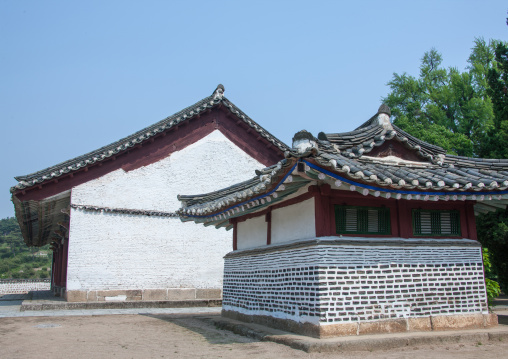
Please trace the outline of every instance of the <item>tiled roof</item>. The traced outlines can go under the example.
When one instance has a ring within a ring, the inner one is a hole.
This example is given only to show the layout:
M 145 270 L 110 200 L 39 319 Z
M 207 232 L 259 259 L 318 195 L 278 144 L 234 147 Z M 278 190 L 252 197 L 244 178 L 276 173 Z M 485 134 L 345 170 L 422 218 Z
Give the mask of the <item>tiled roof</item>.
M 435 163 L 441 162 L 443 157 L 446 153 L 443 148 L 422 141 L 402 130 L 396 126 L 390 123 L 383 123 L 380 121 L 385 113 L 387 106 L 383 104 L 379 109 L 377 114 L 353 131 L 344 133 L 326 134 L 320 134 L 318 138 L 329 141 L 343 156 L 354 158 L 360 158 L 363 154 L 367 154 L 374 148 L 382 145 L 385 141 L 395 139 L 404 144 L 409 148 L 415 150 L 418 155 L 423 159 L 427 159 Z
M 271 167 L 253 179 L 223 190 L 197 196 L 179 196 L 183 203 L 179 213 L 184 221 L 190 220 L 227 227 L 231 226 L 229 219 L 259 210 L 281 200 L 300 188 L 313 182 L 328 182 L 337 189 L 355 191 L 368 195 L 409 200 L 442 200 L 446 201 L 463 200 L 477 201 L 475 208 L 476 212 L 485 212 L 505 207 L 508 202 L 508 160 L 471 158 L 447 155 L 442 148 L 428 144 L 413 137 L 383 120 L 383 112 L 378 114 L 354 131 L 345 133 L 328 135 L 320 134 L 317 139 L 304 130 L 298 133 L 293 140 L 293 148 L 286 153 L 286 159 Z M 405 144 L 408 149 L 417 153 L 427 161 L 410 161 L 395 157 L 371 157 L 367 154 L 374 146 L 378 146 L 389 140 L 395 140 Z M 304 166 L 306 173 L 302 176 L 296 167 L 299 162 Z
M 11 192 L 31 187 L 105 160 L 148 140 L 154 136 L 169 129 L 214 107 L 222 105 L 229 109 L 235 115 L 276 147 L 282 151 L 286 151 L 288 147 L 262 127 L 250 118 L 238 108 L 223 95 L 224 89 L 223 85 L 218 85 L 217 89 L 209 96 L 194 104 L 156 123 L 120 140 L 83 155 L 42 170 L 27 175 L 14 177 L 19 183 L 15 186 L 11 188 Z

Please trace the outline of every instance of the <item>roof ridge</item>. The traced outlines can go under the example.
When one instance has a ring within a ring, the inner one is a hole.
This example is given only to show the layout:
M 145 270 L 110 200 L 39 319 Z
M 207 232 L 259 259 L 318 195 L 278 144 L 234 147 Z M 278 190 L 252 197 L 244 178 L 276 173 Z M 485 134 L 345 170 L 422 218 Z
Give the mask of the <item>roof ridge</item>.
M 223 95 L 224 87 L 220 84 L 212 95 L 208 96 L 193 104 L 169 116 L 130 135 L 102 147 L 35 172 L 25 175 L 13 177 L 19 182 L 16 186 L 11 187 L 11 192 L 29 187 L 80 169 L 104 160 L 139 144 L 162 132 L 167 130 L 178 124 L 220 104 L 224 104 L 229 109 L 262 136 L 283 152 L 289 147 L 249 117 L 235 105 Z
M 67 164 L 82 160 L 84 158 L 92 156 L 113 148 L 130 141 L 137 139 L 142 135 L 152 131 L 163 125 L 168 125 L 165 123 L 180 116 L 184 116 L 186 112 L 189 112 L 196 107 L 198 107 L 202 104 L 207 102 L 207 100 L 213 100 L 213 95 L 211 95 L 179 111 L 174 114 L 167 117 L 132 134 L 97 149 L 84 154 L 59 163 L 41 170 L 22 176 L 16 176 L 15 179 L 20 180 L 24 180 L 28 178 L 32 178 L 40 173 L 63 167 Z M 135 141 L 138 143 L 146 139 L 146 137 L 140 141 Z M 216 102 L 218 104 L 222 99 Z
M 344 136 L 353 135 L 359 133 L 363 133 L 367 131 L 369 131 L 380 126 L 376 124 L 372 124 L 363 128 L 358 128 L 352 131 L 337 133 L 326 133 L 327 138 L 330 139 L 330 136 L 335 136 L 339 137 L 339 136 L 343 137 Z M 329 141 L 332 142 L 333 140 Z

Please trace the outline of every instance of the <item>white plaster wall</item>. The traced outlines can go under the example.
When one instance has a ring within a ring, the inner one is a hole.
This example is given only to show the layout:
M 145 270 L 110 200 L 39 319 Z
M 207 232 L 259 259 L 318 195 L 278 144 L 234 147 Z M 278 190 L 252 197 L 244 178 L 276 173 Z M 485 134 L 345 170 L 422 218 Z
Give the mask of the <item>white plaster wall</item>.
M 256 247 L 266 245 L 267 239 L 267 223 L 265 220 L 265 215 L 253 218 L 252 218 L 244 222 L 239 222 L 237 226 L 238 233 L 237 238 L 237 249 L 243 249 Z
M 178 218 L 168 218 L 91 212 L 72 209 L 71 215 L 67 283 L 67 290 L 145 289 L 166 288 L 220 288 L 222 284 L 223 256 L 232 249 L 232 231 L 219 230 L 192 223 L 182 223 Z M 93 205 L 115 208 L 142 209 L 174 212 L 180 207 L 176 194 L 193 194 L 209 192 L 251 178 L 254 170 L 263 166 L 234 145 L 219 131 L 215 131 L 206 137 L 158 162 L 129 172 L 118 170 L 74 188 L 71 197 L 71 204 Z
M 315 228 L 315 214 L 314 199 L 312 198 L 299 203 L 272 211 L 271 238 L 271 243 L 276 244 L 298 239 L 304 239 L 313 237 L 316 235 Z

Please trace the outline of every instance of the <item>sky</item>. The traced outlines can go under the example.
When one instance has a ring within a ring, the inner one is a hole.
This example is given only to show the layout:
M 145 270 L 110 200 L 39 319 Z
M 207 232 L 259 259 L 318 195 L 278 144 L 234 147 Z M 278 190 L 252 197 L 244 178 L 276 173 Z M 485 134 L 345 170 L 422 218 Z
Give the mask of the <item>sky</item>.
M 221 82 L 225 87 L 225 96 L 259 124 L 288 145 L 296 131 L 305 129 L 314 134 L 350 131 L 374 115 L 390 89 L 387 85 L 395 72 L 418 76 L 420 60 L 425 52 L 434 47 L 443 55 L 444 65 L 464 70 L 475 38 L 508 40 L 506 21 L 508 6 L 507 1 L 313 1 L 150 1 L 49 1 L 0 0 L 0 218 L 14 216 L 9 188 L 17 183 L 12 177 L 32 173 L 104 146 L 154 123 L 210 95 Z

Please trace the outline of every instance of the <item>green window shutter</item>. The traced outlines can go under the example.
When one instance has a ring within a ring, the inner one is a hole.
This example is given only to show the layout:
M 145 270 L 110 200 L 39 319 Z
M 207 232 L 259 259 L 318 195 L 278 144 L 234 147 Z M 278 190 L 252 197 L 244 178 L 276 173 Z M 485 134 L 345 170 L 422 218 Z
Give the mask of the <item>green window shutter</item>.
M 336 206 L 335 211 L 335 217 L 336 229 L 337 233 L 341 233 L 346 231 L 346 209 L 343 207 Z
M 378 213 L 379 213 L 379 233 L 386 234 L 391 234 L 391 223 L 390 212 L 389 208 L 381 208 Z
M 460 215 L 459 211 L 449 210 L 429 210 L 413 209 L 412 212 L 413 234 L 416 236 L 461 236 L 460 223 Z
M 421 235 L 422 226 L 421 225 L 421 212 L 416 210 L 413 210 L 412 216 L 413 228 L 413 234 L 416 235 Z
M 390 211 L 388 208 L 380 207 L 369 207 L 343 206 L 335 205 L 336 234 L 391 234 L 390 217 Z
M 450 230 L 452 234 L 461 235 L 460 216 L 460 215 L 459 211 L 451 211 L 450 214 L 450 218 L 451 224 L 450 226 L 451 230 Z

